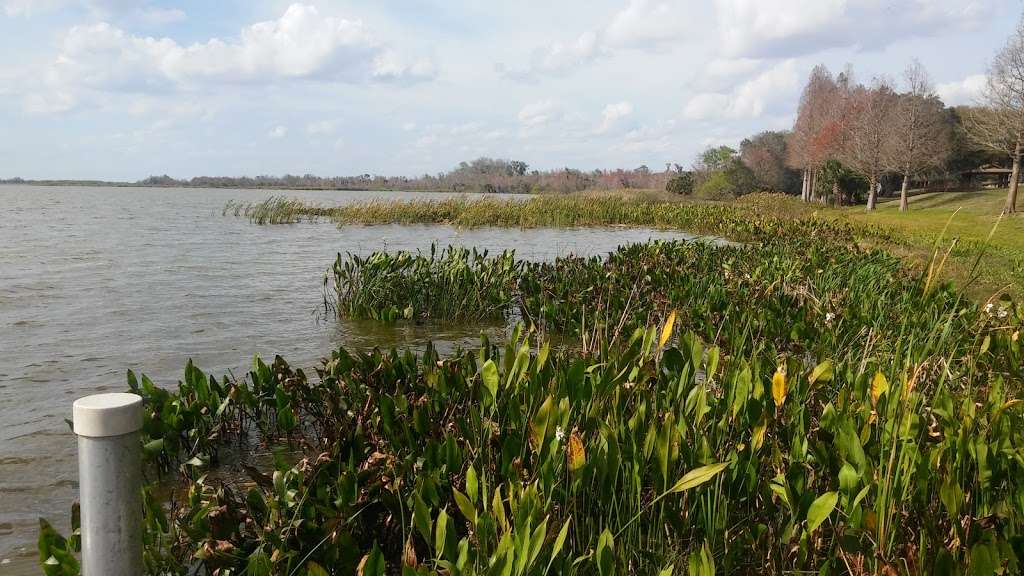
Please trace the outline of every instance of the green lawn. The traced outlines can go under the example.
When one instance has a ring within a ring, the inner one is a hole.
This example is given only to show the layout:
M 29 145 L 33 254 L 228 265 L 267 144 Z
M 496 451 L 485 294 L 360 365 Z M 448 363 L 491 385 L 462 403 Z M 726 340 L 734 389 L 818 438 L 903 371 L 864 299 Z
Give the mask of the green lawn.
M 836 211 L 849 220 L 882 226 L 902 232 L 907 238 L 907 246 L 892 248 L 919 262 L 925 262 L 936 240 L 940 240 L 943 247 L 948 248 L 954 238 L 958 243 L 947 264 L 946 275 L 961 283 L 966 282 L 978 256 L 983 255 L 978 268 L 979 278 L 968 288 L 976 295 L 985 297 L 1004 289 L 1012 293 L 1020 294 L 1024 279 L 1024 214 L 999 217 L 1007 195 L 1005 189 L 970 192 L 926 193 L 911 197 L 908 212 L 899 212 L 899 198 L 884 199 L 875 213 L 867 212 L 860 206 Z

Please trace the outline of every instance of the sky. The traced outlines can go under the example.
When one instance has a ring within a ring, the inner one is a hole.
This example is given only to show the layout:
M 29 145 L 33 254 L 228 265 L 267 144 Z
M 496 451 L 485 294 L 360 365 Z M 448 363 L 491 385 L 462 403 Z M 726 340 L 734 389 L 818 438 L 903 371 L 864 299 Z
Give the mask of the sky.
M 1022 10 L 1022 0 L 562 0 L 499 2 L 492 0 L 201 0 L 177 2 L 154 0 L 0 0 L 0 177 L 135 180 L 164 173 L 175 177 L 301 174 L 333 175 L 376 174 L 412 176 L 449 170 L 463 160 L 486 156 L 524 160 L 537 169 L 662 167 L 669 162 L 687 165 L 708 145 L 736 145 L 747 135 L 791 126 L 801 90 L 812 68 L 821 63 L 838 72 L 850 64 L 858 82 L 884 77 L 898 83 L 905 68 L 915 57 L 925 66 L 946 104 L 972 103 L 984 82 L 987 63 L 1015 29 Z

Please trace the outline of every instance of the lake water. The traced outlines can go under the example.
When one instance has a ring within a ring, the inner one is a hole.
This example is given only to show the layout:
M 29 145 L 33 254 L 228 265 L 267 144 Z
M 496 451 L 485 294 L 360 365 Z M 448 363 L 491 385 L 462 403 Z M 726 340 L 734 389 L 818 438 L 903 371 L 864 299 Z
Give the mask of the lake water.
M 457 229 L 441 226 L 349 226 L 340 229 L 328 222 L 260 227 L 220 212 L 229 200 L 258 201 L 281 192 L 243 190 L 0 186 L 0 574 L 37 574 L 37 518 L 46 517 L 66 533 L 69 507 L 77 492 L 76 442 L 65 423 L 75 398 L 97 392 L 126 390 L 124 375 L 127 368 L 148 374 L 159 386 L 174 386 L 189 358 L 207 372 L 244 374 L 255 352 L 267 358 L 279 353 L 296 366 L 310 367 L 339 344 L 354 349 L 379 345 L 419 346 L 429 339 L 450 347 L 475 345 L 479 326 L 439 331 L 426 327 L 382 327 L 374 323 L 323 319 L 323 277 L 338 252 L 366 253 L 381 249 L 429 249 L 432 242 L 501 250 L 511 248 L 526 259 L 550 259 L 563 254 L 602 254 L 621 244 L 655 238 L 679 238 L 684 234 L 640 229 Z M 441 194 L 331 191 L 295 191 L 286 194 L 330 206 L 372 198 L 440 198 Z

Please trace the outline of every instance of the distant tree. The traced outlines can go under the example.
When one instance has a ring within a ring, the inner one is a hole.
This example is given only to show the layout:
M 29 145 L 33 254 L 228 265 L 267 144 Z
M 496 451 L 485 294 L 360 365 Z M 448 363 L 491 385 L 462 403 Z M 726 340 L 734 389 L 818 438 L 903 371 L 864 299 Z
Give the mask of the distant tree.
M 943 103 L 935 94 L 926 71 L 919 62 L 915 61 L 907 69 L 904 76 L 908 91 L 899 95 L 891 123 L 892 136 L 888 142 L 886 156 L 891 169 L 902 176 L 900 199 L 900 211 L 908 210 L 908 190 L 911 179 L 927 170 L 940 168 L 945 163 L 951 152 L 952 128 Z
M 735 158 L 737 153 L 733 148 L 724 145 L 716 147 L 708 147 L 699 157 L 697 167 L 698 169 L 710 172 L 721 171 L 725 170 Z
M 1020 164 L 1024 131 L 1024 19 L 1022 19 L 1014 33 L 994 58 L 989 69 L 987 83 L 981 99 L 984 105 L 980 108 L 972 108 L 965 125 L 971 138 L 981 146 L 1009 155 L 1012 168 L 1004 213 L 1015 213 L 1020 173 Z
M 972 115 L 985 113 L 971 106 L 958 106 L 946 109 L 951 127 L 951 152 L 946 164 L 946 170 L 951 174 L 959 174 L 986 165 L 997 165 L 1009 167 L 1009 156 L 1002 151 L 979 145 L 975 139 L 971 137 L 967 125 Z
M 765 131 L 742 141 L 740 147 L 740 158 L 744 165 L 752 172 L 758 188 L 771 191 L 787 193 L 795 193 L 799 185 L 800 173 L 786 166 L 788 133 L 775 131 Z
M 666 191 L 673 194 L 686 195 L 691 195 L 694 191 L 695 183 L 693 173 L 688 171 L 683 171 L 669 179 L 666 185 Z
M 508 171 L 509 175 L 514 176 L 524 176 L 527 172 L 528 168 L 528 164 L 522 161 L 513 160 L 508 163 Z
M 863 177 L 868 183 L 867 210 L 875 210 L 878 186 L 887 165 L 886 151 L 890 146 L 889 141 L 892 137 L 892 127 L 898 96 L 884 80 L 877 80 L 871 88 L 860 86 L 852 91 L 849 102 L 846 126 L 847 134 L 843 141 L 843 146 L 838 156 L 846 167 Z

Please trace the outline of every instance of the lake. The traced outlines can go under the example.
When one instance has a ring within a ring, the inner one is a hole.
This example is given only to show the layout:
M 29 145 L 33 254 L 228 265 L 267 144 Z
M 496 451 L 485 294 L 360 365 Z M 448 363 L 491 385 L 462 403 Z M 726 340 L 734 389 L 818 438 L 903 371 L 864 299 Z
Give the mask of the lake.
M 76 443 L 65 422 L 75 398 L 97 392 L 126 390 L 125 370 L 144 372 L 164 388 L 175 385 L 189 357 L 206 372 L 245 374 L 255 352 L 268 359 L 279 353 L 296 366 L 311 367 L 334 347 L 420 346 L 430 339 L 449 349 L 478 343 L 479 325 L 441 330 L 427 326 L 383 326 L 370 322 L 348 322 L 324 317 L 322 288 L 325 274 L 338 252 L 368 253 L 375 250 L 428 249 L 433 242 L 499 250 L 514 248 L 520 257 L 540 260 L 572 253 L 587 255 L 605 253 L 622 244 L 656 238 L 688 237 L 681 233 L 640 229 L 458 229 L 442 226 L 348 226 L 340 229 L 330 222 L 259 226 L 221 212 L 228 200 L 259 201 L 280 193 L 328 205 L 378 198 L 444 198 L 444 194 L 383 192 L 71 187 L 0 186 L 0 574 L 38 574 L 35 543 L 40 515 L 67 532 L 69 507 L 77 494 Z

